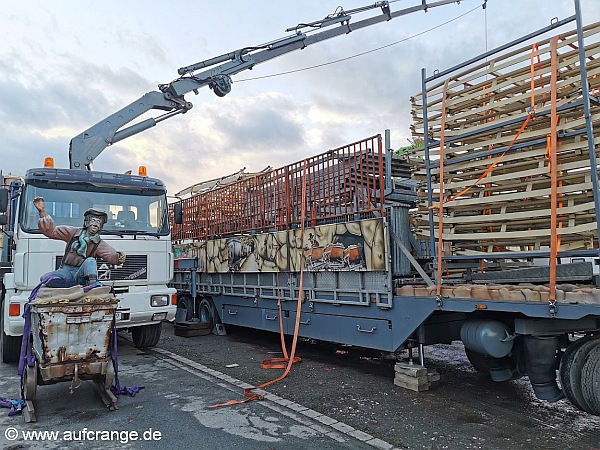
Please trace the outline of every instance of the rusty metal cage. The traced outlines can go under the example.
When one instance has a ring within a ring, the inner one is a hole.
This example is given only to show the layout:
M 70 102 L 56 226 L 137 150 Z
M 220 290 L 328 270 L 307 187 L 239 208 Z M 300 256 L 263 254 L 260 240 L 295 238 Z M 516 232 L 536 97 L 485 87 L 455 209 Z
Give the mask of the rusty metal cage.
M 385 215 L 384 202 L 384 164 L 381 135 L 376 135 L 276 169 L 206 192 L 193 195 L 170 205 L 170 217 L 173 241 L 203 240 L 237 234 L 255 232 L 277 231 L 300 227 L 302 222 L 302 190 L 306 173 L 306 204 L 305 227 Z M 182 224 L 174 224 L 173 209 L 176 203 L 181 203 L 184 212 Z

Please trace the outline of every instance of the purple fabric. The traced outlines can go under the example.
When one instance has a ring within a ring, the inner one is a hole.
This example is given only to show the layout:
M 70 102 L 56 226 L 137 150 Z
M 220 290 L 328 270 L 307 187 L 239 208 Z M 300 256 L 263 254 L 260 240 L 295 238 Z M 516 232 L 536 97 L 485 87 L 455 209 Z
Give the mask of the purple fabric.
M 130 397 L 134 397 L 141 390 L 145 388 L 144 386 L 125 386 L 121 387 L 118 376 L 118 362 L 117 341 L 117 337 L 116 320 L 114 317 L 113 319 L 111 341 L 111 355 L 115 372 L 115 378 L 113 386 L 111 387 L 111 391 L 114 395 L 118 396 L 123 395 L 127 395 Z
M 32 291 L 29 297 L 28 302 L 25 306 L 22 317 L 24 318 L 24 326 L 18 369 L 18 373 L 21 377 L 21 384 L 23 375 L 25 369 L 25 365 L 32 367 L 35 365 L 35 358 L 32 351 L 30 339 L 31 337 L 31 302 L 36 298 L 37 294 L 42 287 L 46 286 L 47 283 L 53 280 L 61 278 L 53 274 L 48 274 L 43 277 L 41 281 Z
M 25 402 L 24 400 L 12 400 L 4 397 L 0 397 L 0 407 L 10 408 L 8 416 L 13 416 L 21 413 Z
M 86 293 L 90 291 L 92 289 L 99 287 L 103 286 L 102 285 L 101 283 L 97 281 L 97 282 L 91 284 L 83 287 L 83 291 Z
M 136 394 L 140 391 L 146 387 L 143 386 L 132 386 L 128 387 L 122 387 L 117 390 L 116 387 L 110 390 L 116 395 L 127 395 L 130 397 L 135 397 Z

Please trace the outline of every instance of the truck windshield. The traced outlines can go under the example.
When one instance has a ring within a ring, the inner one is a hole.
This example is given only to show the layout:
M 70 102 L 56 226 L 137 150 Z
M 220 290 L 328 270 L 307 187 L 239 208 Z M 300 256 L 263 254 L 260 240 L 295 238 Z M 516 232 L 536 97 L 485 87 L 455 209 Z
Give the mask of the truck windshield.
M 108 219 L 103 228 L 103 233 L 110 234 L 136 234 L 169 235 L 169 228 L 166 196 L 164 191 L 158 190 L 130 190 L 123 188 L 105 188 L 94 186 L 93 190 L 82 189 L 82 185 L 75 187 L 71 184 L 59 184 L 53 183 L 51 190 L 46 183 L 43 187 L 30 184 L 26 185 L 20 210 L 22 228 L 28 232 L 39 232 L 38 225 L 39 214 L 33 203 L 34 197 L 44 197 L 46 212 L 51 215 L 57 225 L 67 225 L 82 228 L 84 219 L 84 213 L 89 207 L 106 211 Z

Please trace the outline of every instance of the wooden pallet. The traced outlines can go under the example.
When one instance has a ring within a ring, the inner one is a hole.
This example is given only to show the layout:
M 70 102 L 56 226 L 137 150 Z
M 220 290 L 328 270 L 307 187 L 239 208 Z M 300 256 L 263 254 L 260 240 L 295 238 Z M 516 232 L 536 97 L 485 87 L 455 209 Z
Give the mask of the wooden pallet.
M 553 206 L 551 201 L 553 171 L 557 189 L 556 206 L 557 231 L 562 249 L 598 248 L 595 208 L 587 131 L 587 119 L 584 114 L 577 34 L 574 30 L 559 35 L 556 47 L 556 102 L 552 104 L 552 37 L 531 45 L 513 49 L 488 61 L 483 61 L 426 87 L 427 131 L 423 127 L 423 95 L 419 93 L 411 98 L 413 119 L 412 132 L 415 137 L 428 136 L 429 170 L 425 165 L 425 151 L 417 148 L 407 157 L 413 165 L 413 179 L 419 181 L 417 211 L 412 217 L 417 238 L 430 239 L 430 218 L 434 220 L 434 236 L 439 237 L 439 203 L 444 207 L 442 239 L 450 242 L 453 254 L 473 254 L 491 252 L 508 252 L 517 249 L 537 250 L 550 245 Z M 590 92 L 596 96 L 600 88 L 600 22 L 584 27 L 586 66 Z M 558 108 L 556 167 L 551 167 L 547 144 L 552 127 L 552 107 Z M 590 120 L 594 131 L 595 158 L 600 162 L 600 106 L 592 103 Z M 440 160 L 442 154 L 444 158 L 442 175 Z M 528 125 L 518 134 L 526 120 Z M 439 148 L 443 136 L 444 146 Z

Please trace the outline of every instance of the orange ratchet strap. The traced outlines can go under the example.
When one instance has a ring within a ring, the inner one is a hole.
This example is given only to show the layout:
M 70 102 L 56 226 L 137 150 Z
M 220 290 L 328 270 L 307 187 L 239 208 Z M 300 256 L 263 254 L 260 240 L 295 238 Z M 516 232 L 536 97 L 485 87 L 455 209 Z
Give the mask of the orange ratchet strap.
M 303 298 L 303 266 L 301 266 L 299 283 L 295 326 L 291 350 L 289 357 L 285 345 L 282 322 L 282 312 L 280 299 L 278 299 L 278 305 L 280 325 L 280 334 L 284 358 L 271 358 L 265 359 L 261 365 L 261 368 L 284 368 L 285 370 L 279 377 L 254 387 L 244 389 L 244 395 L 245 399 L 241 400 L 237 399 L 214 405 L 210 405 L 209 408 L 214 408 L 233 405 L 240 404 L 255 400 L 264 400 L 264 395 L 252 392 L 257 389 L 261 389 L 282 380 L 288 375 L 293 364 L 300 361 L 300 358 L 295 357 L 300 321 L 302 300 Z M 305 159 L 303 170 L 302 198 L 301 213 L 301 242 L 304 242 L 306 209 L 307 175 L 307 162 Z

